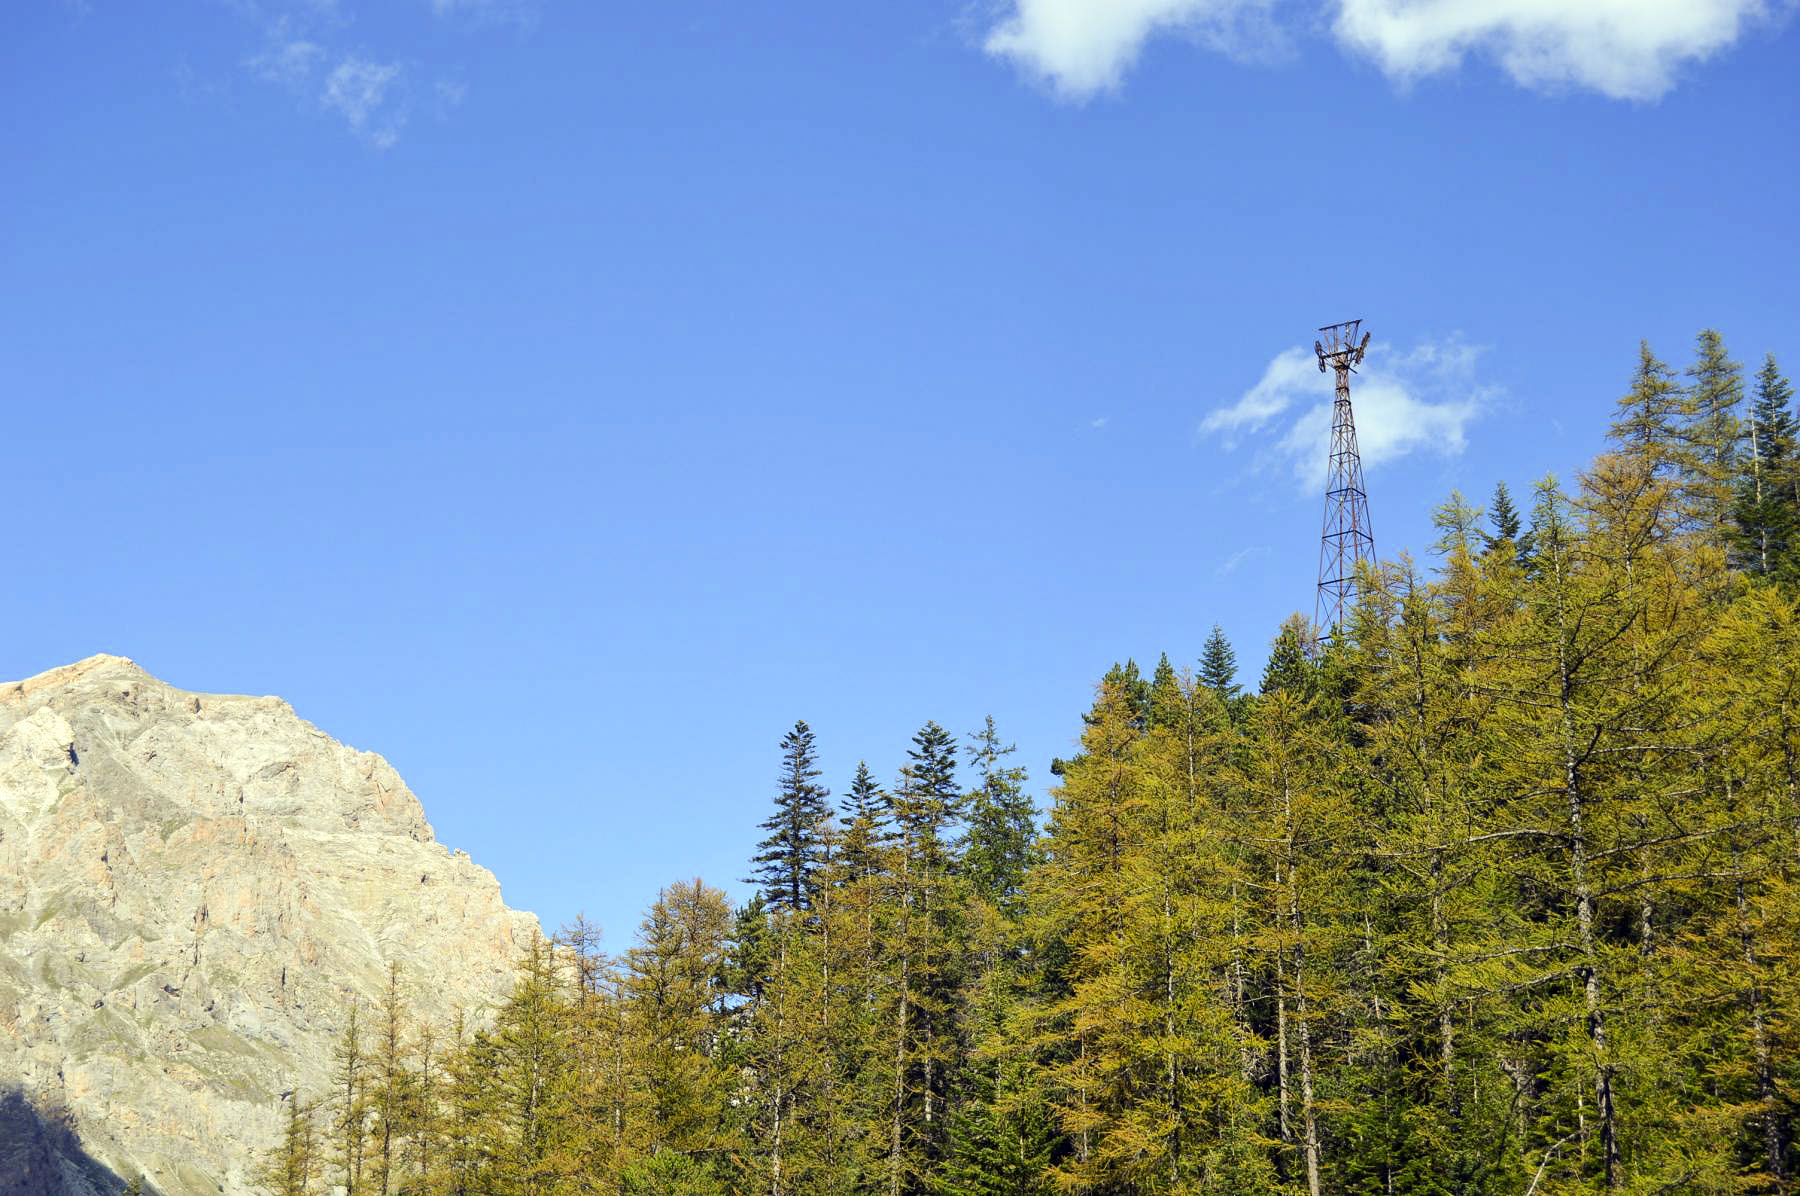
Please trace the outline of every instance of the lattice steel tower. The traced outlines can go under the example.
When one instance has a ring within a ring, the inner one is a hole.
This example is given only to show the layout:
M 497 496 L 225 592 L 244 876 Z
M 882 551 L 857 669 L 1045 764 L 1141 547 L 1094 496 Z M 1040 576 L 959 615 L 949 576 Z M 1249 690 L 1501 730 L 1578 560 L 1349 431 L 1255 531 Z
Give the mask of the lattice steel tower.
M 1356 597 L 1357 565 L 1373 561 L 1373 540 L 1350 397 L 1350 375 L 1363 359 L 1371 335 L 1364 333 L 1359 342 L 1360 319 L 1321 328 L 1322 339 L 1314 342 L 1320 370 L 1335 369 L 1336 382 L 1314 623 L 1321 640 L 1330 638 L 1340 626 L 1346 608 Z

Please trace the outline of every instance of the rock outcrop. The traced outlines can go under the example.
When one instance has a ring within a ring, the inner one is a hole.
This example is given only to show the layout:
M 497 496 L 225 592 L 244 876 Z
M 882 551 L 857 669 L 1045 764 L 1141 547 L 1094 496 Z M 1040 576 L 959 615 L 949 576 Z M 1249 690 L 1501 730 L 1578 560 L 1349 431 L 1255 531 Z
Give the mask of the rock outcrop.
M 181 1196 L 252 1191 L 259 1153 L 279 1137 L 284 1092 L 322 1092 L 348 1000 L 376 998 L 394 961 L 419 1015 L 437 1020 L 490 1007 L 508 992 L 515 959 L 539 928 L 532 916 L 507 909 L 493 874 L 436 842 L 418 801 L 382 757 L 343 746 L 301 719 L 281 699 L 194 694 L 171 688 L 121 657 L 97 656 L 0 689 L 0 1193 L 103 1193 L 140 1174 L 147 1190 Z

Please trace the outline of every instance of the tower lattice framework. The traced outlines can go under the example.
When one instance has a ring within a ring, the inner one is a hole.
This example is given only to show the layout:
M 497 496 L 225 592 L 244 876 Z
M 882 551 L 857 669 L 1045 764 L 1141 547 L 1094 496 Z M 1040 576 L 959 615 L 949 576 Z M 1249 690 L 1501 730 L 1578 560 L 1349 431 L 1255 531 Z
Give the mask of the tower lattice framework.
M 1355 601 L 1358 565 L 1374 561 L 1372 532 L 1350 396 L 1350 377 L 1366 352 L 1371 335 L 1363 333 L 1358 341 L 1361 319 L 1323 327 L 1315 346 L 1320 371 L 1334 370 L 1336 381 L 1314 623 L 1321 640 L 1329 638 L 1337 632 L 1347 607 Z

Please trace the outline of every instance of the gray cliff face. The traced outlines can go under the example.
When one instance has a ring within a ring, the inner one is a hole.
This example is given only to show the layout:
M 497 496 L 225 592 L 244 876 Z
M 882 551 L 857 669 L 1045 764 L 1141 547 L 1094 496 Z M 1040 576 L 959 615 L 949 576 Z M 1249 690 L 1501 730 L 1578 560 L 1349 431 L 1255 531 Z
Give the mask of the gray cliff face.
M 304 721 L 279 699 L 194 694 L 171 688 L 120 657 L 97 656 L 19 683 L 0 683 L 0 1192 L 90 1193 L 141 1173 L 148 1189 L 181 1196 L 253 1191 L 257 1155 L 280 1137 L 283 1092 L 322 1093 L 348 999 L 374 1000 L 393 960 L 419 1014 L 446 1023 L 459 1007 L 476 1016 L 507 994 L 515 958 L 537 931 L 535 918 L 505 908 L 494 875 L 436 842 L 418 801 L 384 759 L 343 746 Z

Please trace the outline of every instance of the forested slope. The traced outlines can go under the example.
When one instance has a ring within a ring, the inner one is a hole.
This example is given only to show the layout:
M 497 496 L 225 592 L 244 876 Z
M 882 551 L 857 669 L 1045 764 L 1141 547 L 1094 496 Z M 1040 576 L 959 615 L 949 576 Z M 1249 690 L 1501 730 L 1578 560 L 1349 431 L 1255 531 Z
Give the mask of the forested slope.
M 1573 483 L 1539 482 L 1521 513 L 1502 487 L 1485 516 L 1454 497 L 1437 513 L 1441 537 L 1429 568 L 1403 557 L 1365 575 L 1354 620 L 1314 653 L 1300 620 L 1283 624 L 1255 693 L 1240 692 L 1231 649 L 1216 632 L 1196 672 L 1116 666 L 1102 681 L 1043 828 L 993 722 L 963 742 L 927 723 L 890 786 L 860 770 L 833 811 L 803 722 L 783 741 L 777 797 L 751 868 L 762 895 L 742 910 L 698 879 L 659 893 L 630 951 L 608 957 L 580 925 L 525 960 L 514 997 L 489 1029 L 423 1036 L 397 995 L 340 1046 L 336 1088 L 291 1102 L 289 1146 L 270 1161 L 275 1191 L 700 1194 L 1374 1193 L 1787 1192 L 1799 1069 L 1800 623 L 1790 582 L 1800 569 L 1800 495 L 1790 391 L 1772 359 L 1747 386 L 1716 335 L 1704 333 L 1694 366 L 1678 376 L 1644 349 L 1604 453 Z

